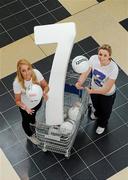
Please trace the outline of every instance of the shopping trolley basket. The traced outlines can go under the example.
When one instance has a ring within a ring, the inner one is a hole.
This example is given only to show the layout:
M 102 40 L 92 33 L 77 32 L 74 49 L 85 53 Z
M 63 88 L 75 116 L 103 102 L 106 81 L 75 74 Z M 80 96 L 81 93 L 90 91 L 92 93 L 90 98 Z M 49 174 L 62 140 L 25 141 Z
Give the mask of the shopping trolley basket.
M 65 133 L 65 132 L 61 130 L 61 125 L 59 126 L 56 125 L 52 126 L 46 124 L 45 121 L 45 102 L 43 102 L 43 103 L 40 110 L 39 109 L 40 115 L 38 113 L 37 120 L 36 131 L 36 135 L 41 144 L 39 146 L 44 152 L 49 151 L 54 152 L 65 155 L 65 157 L 69 157 L 70 156 L 70 152 L 77 134 L 80 124 L 81 120 L 84 119 L 86 113 L 88 109 L 89 96 L 86 90 L 77 90 L 75 86 L 72 84 L 67 84 L 66 82 L 65 86 L 64 101 L 64 109 L 66 109 L 68 115 L 68 113 L 70 108 L 74 106 L 74 104 L 79 106 L 78 112 L 75 120 L 72 120 L 67 117 L 64 120 L 64 122 L 67 122 L 72 123 L 72 130 L 68 132 Z M 72 79 L 73 81 L 73 76 Z M 76 83 L 76 78 L 75 81 Z M 43 114 L 43 118 L 42 116 Z

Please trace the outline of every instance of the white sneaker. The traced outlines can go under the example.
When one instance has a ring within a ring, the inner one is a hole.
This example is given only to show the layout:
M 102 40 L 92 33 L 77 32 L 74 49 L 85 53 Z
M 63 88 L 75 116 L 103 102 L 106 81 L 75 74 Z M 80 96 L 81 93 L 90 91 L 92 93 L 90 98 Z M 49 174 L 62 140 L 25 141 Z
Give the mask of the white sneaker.
M 30 124 L 31 126 L 36 127 L 36 123 L 32 124 L 31 122 Z
M 95 116 L 93 111 L 92 110 L 90 117 L 92 120 L 96 120 L 99 119 Z
M 96 130 L 97 135 L 98 134 L 102 134 L 104 132 L 105 128 L 98 126 Z
M 41 143 L 39 141 L 36 137 L 34 133 L 32 136 L 27 136 L 27 137 L 33 144 L 38 145 Z

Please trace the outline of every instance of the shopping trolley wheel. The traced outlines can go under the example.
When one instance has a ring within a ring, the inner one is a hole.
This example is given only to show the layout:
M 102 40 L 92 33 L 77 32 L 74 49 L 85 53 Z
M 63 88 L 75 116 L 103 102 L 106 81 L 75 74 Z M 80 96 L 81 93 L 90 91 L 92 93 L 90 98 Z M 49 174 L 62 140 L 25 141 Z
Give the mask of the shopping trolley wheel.
M 47 150 L 45 145 L 44 143 L 43 149 L 42 147 L 43 152 L 47 152 Z
M 68 150 L 65 155 L 65 156 L 68 160 L 70 156 L 70 152 Z
M 42 148 L 43 152 L 47 152 L 47 149 L 43 148 L 43 150 Z

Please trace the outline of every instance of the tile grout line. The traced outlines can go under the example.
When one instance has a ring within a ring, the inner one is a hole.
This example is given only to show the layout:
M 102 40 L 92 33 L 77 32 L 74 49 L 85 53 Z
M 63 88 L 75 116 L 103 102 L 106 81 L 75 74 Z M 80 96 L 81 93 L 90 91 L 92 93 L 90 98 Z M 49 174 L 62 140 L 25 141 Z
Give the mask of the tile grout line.
M 116 169 L 115 169 L 113 165 L 112 167 L 112 165 L 108 160 L 105 155 L 98 147 L 95 143 L 95 141 L 93 141 L 92 144 L 94 144 L 97 149 L 103 157 L 104 160 L 105 159 L 116 173 L 117 173 Z M 86 134 L 90 140 L 91 140 L 90 136 L 87 135 L 89 134 Z M 93 165 L 94 164 L 90 165 L 89 167 Z M 100 159 L 101 161 L 102 159 L 102 158 Z M 97 163 L 96 161 L 95 164 Z M 86 132 L 85 131 L 85 133 L 86 133 Z
M 32 14 L 28 7 L 26 7 L 24 3 L 23 4 L 22 0 L 20 0 L 18 1 L 22 3 L 21 4 L 25 7 L 25 11 L 26 9 L 39 24 L 40 24 L 40 23 L 36 17 Z
M 84 129 L 83 129 L 85 133 L 89 138 L 92 142 L 88 144 L 88 145 L 83 147 L 78 150 L 78 152 L 83 149 L 89 145 L 93 143 L 96 144 L 94 143 L 105 137 L 105 136 L 109 136 L 107 135 L 111 134 L 119 129 L 124 126 L 126 126 L 127 123 L 125 123 L 120 126 L 109 132 L 105 134 L 101 137 L 95 140 L 92 140 L 90 136 L 88 135 Z M 109 154 L 108 153 L 108 155 L 109 155 Z
M 106 158 L 112 155 L 125 147 L 128 146 L 128 143 L 126 143 L 126 144 L 122 146 L 110 153 L 111 154 L 106 155 Z
M 120 93 L 125 99 L 126 100 L 128 100 L 128 98 L 123 94 L 119 88 L 118 89 L 118 90 Z
M 85 169 L 88 169 L 95 179 L 98 180 L 95 175 L 91 170 L 84 160 L 83 159 L 79 154 L 77 150 L 76 153 L 78 157 L 79 157 L 84 164 L 85 165 Z
M 125 122 L 122 117 L 118 114 L 119 113 L 115 111 L 115 114 L 121 119 L 124 124 L 124 125 L 128 126 L 128 122 Z
M 108 162 L 111 167 L 115 172 L 116 174 L 117 172 L 117 170 L 115 168 L 109 161 L 106 157 L 104 153 L 100 150 L 96 144 L 94 142 L 94 144 L 99 151 L 103 156 L 106 161 Z
M 8 16 L 1 19 L 0 20 L 1 21 L 5 20 L 11 17 L 12 16 L 14 16 L 25 11 L 26 9 L 26 5 L 25 7 L 24 5 L 25 9 L 19 11 Z M 28 9 L 32 9 L 31 8 L 36 6 L 39 5 L 40 5 L 40 3 L 36 3 L 38 4 L 35 4 L 29 7 Z M 22 2 L 21 4 L 23 4 Z M 16 1 L 17 3 L 17 0 Z M 20 1 L 19 0 L 19 2 L 20 2 Z
M 99 140 L 97 140 L 92 142 L 96 147 L 101 154 L 102 154 L 104 158 L 109 164 L 116 173 L 117 173 L 117 171 L 113 165 L 111 164 L 107 158 L 108 157 L 112 154 L 113 154 L 118 151 L 124 147 L 128 145 L 128 143 L 127 143 L 124 145 L 113 151 L 107 155 L 104 154 L 98 147 L 95 143 L 97 141 Z M 88 135 L 87 133 L 86 135 L 91 139 Z M 93 164 L 89 165 L 92 166 Z M 93 163 L 95 164 L 96 163 L 98 162 Z M 85 133 L 86 133 L 86 132 L 85 131 Z M 111 132 L 110 133 L 111 135 Z M 108 134 L 109 134 L 109 133 L 108 132 Z M 102 138 L 101 137 L 101 139 L 102 139 Z M 102 158 L 101 159 L 102 161 Z
M 41 174 L 44 178 L 46 180 L 46 177 L 45 176 L 40 169 L 36 163 L 32 158 L 30 155 L 30 158 L 35 165 L 36 167 L 39 171 L 40 174 L 41 172 Z
M 126 102 L 122 104 L 117 107 L 113 108 L 113 112 L 114 111 L 122 107 L 127 104 L 128 104 L 128 102 Z
M 70 176 L 63 166 L 62 167 L 61 161 L 58 161 L 58 160 L 54 153 L 52 153 L 54 157 L 57 161 L 61 167 L 67 175 L 69 178 L 71 180 Z
M 3 34 L 4 33 L 6 32 L 13 42 L 14 40 L 9 33 L 2 24 L 1 22 L 1 26 L 4 30 Z M 0 34 L 1 36 L 1 32 Z
M 50 12 L 48 8 L 43 5 L 43 3 L 39 0 L 39 1 L 42 4 L 42 6 L 44 6 L 47 9 L 49 14 L 57 21 L 59 20 L 51 13 L 51 11 Z M 63 7 L 63 6 L 60 6 L 60 7 Z M 56 7 L 55 9 L 57 9 Z M 54 11 L 52 10 L 52 11 Z
M 10 92 L 10 91 L 7 87 L 5 83 L 1 80 L 0 80 L 3 85 L 7 91 L 6 93 L 5 91 L 5 94 L 8 93 L 10 94 L 13 100 L 14 100 L 14 98 Z
M 16 2 L 17 2 L 17 0 L 13 0 L 13 1 L 1 6 L 0 9 L 7 6 Z
M 28 10 L 39 5 L 41 5 L 46 9 L 49 11 L 41 15 L 40 16 L 44 15 L 48 13 L 53 12 L 58 9 L 64 6 L 62 6 L 62 5 L 56 8 L 51 10 L 47 9 L 47 6 L 46 8 L 44 4 L 43 6 L 43 2 L 40 1 L 40 2 L 31 6 L 27 7 L 24 5 L 22 5 L 26 8 L 22 10 L 21 10 L 6 17 L 0 19 L 0 21 L 6 20 L 7 19 L 11 17 L 21 13 L 27 10 L 30 11 Z M 21 2 L 23 0 L 20 0 L 18 1 L 22 3 L 20 4 L 24 4 L 25 3 Z M 15 3 L 15 1 L 10 3 L 8 4 L 11 4 Z M 1 6 L 0 8 L 2 8 Z M 2 34 L 1 32 L 0 34 Z M 39 16 L 38 15 L 38 17 L 39 17 Z M 16 1 L 17 2 L 17 0 Z
M 127 83 L 123 85 L 117 88 L 119 89 L 119 90 L 124 87 L 128 85 L 128 83 Z M 122 69 L 122 71 L 123 71 L 123 70 Z
M 26 21 L 22 23 L 11 28 L 8 28 L 7 31 L 5 27 L 4 29 L 9 35 L 8 31 L 12 30 L 25 24 L 34 20 L 36 20 L 40 25 L 40 22 L 38 20 L 39 17 L 49 14 L 51 14 L 51 16 L 57 20 L 55 21 L 59 21 L 56 19 L 57 18 L 53 16 L 51 12 L 56 10 L 61 7 L 62 7 L 64 6 L 59 6 L 59 7 L 54 9 L 50 11 L 44 6 L 42 2 L 39 3 L 34 6 L 36 6 L 41 4 L 45 9 L 47 9 L 48 12 L 47 12 L 36 17 L 32 14 L 30 10 L 28 10 L 32 7 L 29 7 L 29 8 L 25 6 L 23 2 L 20 1 L 22 0 L 19 0 L 23 5 L 25 8 L 24 10 L 18 12 L 11 15 L 6 18 L 4 18 L 4 20 L 10 17 L 21 13 L 27 10 L 32 16 L 33 18 Z M 4 33 L 4 31 L 0 33 L 0 35 Z M 2 28 L 3 26 L 1 22 Z
M 82 10 L 77 12 L 77 13 L 72 14 L 72 16 L 76 15 L 91 8 L 97 5 L 99 5 L 99 3 L 97 1 L 96 4 L 91 5 L 88 7 Z

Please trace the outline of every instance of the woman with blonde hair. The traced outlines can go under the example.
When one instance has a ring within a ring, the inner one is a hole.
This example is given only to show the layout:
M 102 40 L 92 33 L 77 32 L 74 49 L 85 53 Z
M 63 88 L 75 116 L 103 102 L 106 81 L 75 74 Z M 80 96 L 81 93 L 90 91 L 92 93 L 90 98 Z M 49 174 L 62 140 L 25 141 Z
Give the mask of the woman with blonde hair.
M 112 111 L 112 106 L 113 106 L 116 95 L 116 89 L 115 82 L 117 78 L 118 74 L 118 67 L 116 63 L 111 59 L 112 50 L 110 45 L 107 44 L 101 45 L 98 50 L 98 55 L 94 55 L 90 57 L 89 61 L 90 67 L 87 71 L 81 74 L 77 83 L 76 82 L 76 87 L 79 89 L 83 89 L 84 87 L 82 86 L 87 77 L 90 73 L 91 72 L 92 73 L 91 88 L 86 88 L 91 97 L 92 103 L 95 110 L 95 112 L 91 114 L 91 119 L 93 119 L 97 120 L 97 126 L 96 133 L 98 134 L 102 134 L 104 131 L 108 123 L 108 121 Z
M 49 90 L 48 84 L 47 83 L 43 76 L 37 69 L 33 69 L 31 64 L 26 59 L 22 59 L 17 62 L 17 75 L 13 83 L 13 89 L 15 96 L 15 100 L 16 104 L 19 108 L 22 116 L 22 126 L 26 134 L 27 138 L 35 144 L 37 144 L 39 143 L 37 139 L 35 134 L 31 129 L 31 125 L 34 125 L 36 120 L 35 119 L 36 113 L 41 106 L 42 102 L 42 97 L 39 102 L 37 101 L 33 101 L 28 97 L 27 93 L 34 84 L 38 85 L 41 90 L 42 87 L 43 97 L 46 102 L 47 98 L 48 98 L 47 93 Z

